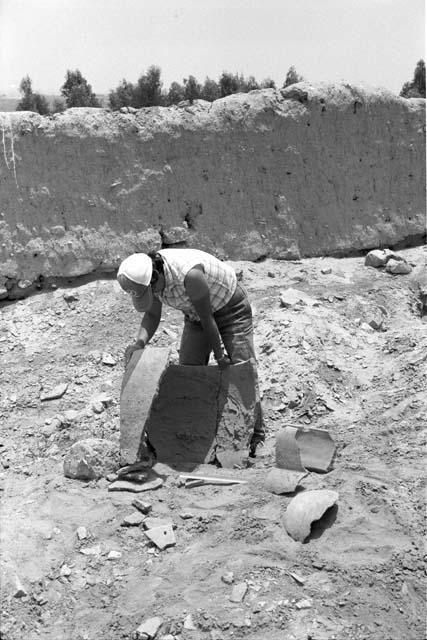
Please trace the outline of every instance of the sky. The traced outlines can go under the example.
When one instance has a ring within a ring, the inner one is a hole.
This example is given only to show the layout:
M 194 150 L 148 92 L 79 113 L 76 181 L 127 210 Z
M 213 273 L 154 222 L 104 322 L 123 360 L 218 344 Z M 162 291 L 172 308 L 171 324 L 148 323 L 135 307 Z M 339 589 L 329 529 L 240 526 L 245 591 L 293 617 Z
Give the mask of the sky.
M 163 85 L 166 90 L 174 79 L 180 82 L 191 74 L 203 82 L 206 75 L 217 80 L 224 70 L 253 76 L 260 81 L 268 76 L 281 87 L 291 64 L 309 82 L 345 81 L 386 88 L 398 94 L 404 82 L 411 80 L 416 63 L 421 58 L 425 59 L 425 15 L 424 0 L 0 0 L 0 94 L 17 95 L 20 80 L 28 74 L 32 80 L 33 89 L 45 94 L 59 94 L 67 69 L 79 69 L 97 94 L 105 94 L 118 85 L 123 78 L 133 82 L 153 64 L 161 68 Z

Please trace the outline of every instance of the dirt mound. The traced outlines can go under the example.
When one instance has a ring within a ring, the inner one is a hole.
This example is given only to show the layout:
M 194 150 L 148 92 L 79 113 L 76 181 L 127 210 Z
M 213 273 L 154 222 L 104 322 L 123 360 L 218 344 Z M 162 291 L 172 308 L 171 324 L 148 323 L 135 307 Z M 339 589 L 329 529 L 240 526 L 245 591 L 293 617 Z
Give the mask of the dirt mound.
M 421 640 L 425 634 L 425 575 L 422 564 L 424 534 L 427 352 L 426 321 L 420 315 L 415 274 L 396 276 L 364 265 L 364 258 L 313 258 L 294 263 L 270 260 L 238 263 L 255 311 L 255 337 L 268 439 L 250 468 L 220 470 L 203 464 L 202 475 L 233 474 L 247 485 L 183 487 L 172 473 L 160 488 L 140 495 L 153 506 L 149 516 L 174 522 L 176 545 L 160 552 L 147 539 L 142 526 L 121 526 L 134 510 L 135 493 L 109 492 L 106 478 L 84 482 L 64 477 L 63 461 L 75 441 L 96 437 L 119 444 L 119 404 L 124 347 L 134 338 L 141 319 L 115 281 L 91 282 L 72 292 L 50 291 L 0 310 L 0 420 L 3 426 L 0 453 L 2 592 L 0 635 L 5 640 L 129 640 L 144 620 L 158 616 L 164 621 L 156 637 L 189 640 L 308 640 L 402 640 Z M 275 461 L 275 437 L 287 423 L 328 430 L 338 449 L 329 473 L 311 473 L 301 481 L 302 491 L 324 489 L 339 493 L 338 508 L 322 530 L 313 528 L 306 543 L 295 542 L 285 531 L 282 519 L 293 497 L 269 493 L 264 482 Z M 167 308 L 153 343 L 177 350 L 182 326 L 182 314 Z M 422 268 L 426 258 L 420 248 L 401 252 L 408 262 Z M 290 287 L 300 292 L 302 301 L 283 307 L 279 301 Z M 60 383 L 67 386 L 61 398 L 41 400 Z M 374 330 L 368 322 L 380 312 L 385 317 L 381 329 Z M 235 586 L 247 585 L 236 603 Z
M 385 92 L 371 92 L 358 86 L 299 83 L 281 91 L 265 90 L 231 96 L 214 102 L 112 113 L 101 109 L 74 109 L 46 118 L 29 112 L 0 114 L 2 133 L 0 216 L 0 298 L 23 298 L 35 285 L 42 287 L 50 277 L 72 277 L 88 273 L 112 271 L 127 253 L 182 242 L 214 252 L 221 257 L 255 260 L 264 256 L 287 258 L 345 253 L 420 239 L 424 232 L 424 193 L 425 170 L 423 132 L 425 99 L 402 99 Z

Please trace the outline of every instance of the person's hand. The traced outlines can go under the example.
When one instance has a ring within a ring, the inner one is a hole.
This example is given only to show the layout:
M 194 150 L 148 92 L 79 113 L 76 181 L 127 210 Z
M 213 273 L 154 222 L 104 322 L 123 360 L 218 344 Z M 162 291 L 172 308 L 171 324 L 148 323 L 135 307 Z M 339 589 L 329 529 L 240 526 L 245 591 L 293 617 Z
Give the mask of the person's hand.
M 223 354 L 221 358 L 217 360 L 218 367 L 221 369 L 225 369 L 227 367 L 231 365 L 231 361 L 230 357 L 226 354 Z
M 131 359 L 132 356 L 135 351 L 143 349 L 145 345 L 140 341 L 136 341 L 136 342 L 128 346 L 125 351 L 124 356 L 124 364 L 125 368 L 126 368 Z

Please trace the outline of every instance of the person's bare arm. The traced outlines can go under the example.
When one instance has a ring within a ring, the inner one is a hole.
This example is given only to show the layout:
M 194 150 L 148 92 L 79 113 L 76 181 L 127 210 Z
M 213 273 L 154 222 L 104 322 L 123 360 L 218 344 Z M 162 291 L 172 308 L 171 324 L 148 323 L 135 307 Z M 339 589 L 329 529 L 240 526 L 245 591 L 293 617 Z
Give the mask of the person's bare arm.
M 147 344 L 157 330 L 161 318 L 162 308 L 162 303 L 156 298 L 154 297 L 152 305 L 149 310 L 145 312 L 142 318 L 137 340 L 137 341 L 143 348 Z M 135 308 L 138 312 L 138 298 L 134 296 L 133 302 Z
M 154 298 L 151 308 L 145 312 L 142 318 L 137 340 L 132 344 L 128 346 L 125 352 L 124 361 L 126 367 L 130 360 L 134 351 L 144 348 L 152 337 L 157 329 L 161 318 L 162 308 L 162 304 L 158 299 Z M 138 298 L 133 296 L 133 303 L 136 310 L 139 311 L 138 306 Z
M 201 267 L 193 267 L 187 274 L 184 281 L 185 288 L 190 300 L 194 307 L 200 319 L 204 331 L 213 350 L 215 358 L 218 362 L 224 357 L 224 355 L 220 333 L 212 312 L 209 288 L 205 275 Z

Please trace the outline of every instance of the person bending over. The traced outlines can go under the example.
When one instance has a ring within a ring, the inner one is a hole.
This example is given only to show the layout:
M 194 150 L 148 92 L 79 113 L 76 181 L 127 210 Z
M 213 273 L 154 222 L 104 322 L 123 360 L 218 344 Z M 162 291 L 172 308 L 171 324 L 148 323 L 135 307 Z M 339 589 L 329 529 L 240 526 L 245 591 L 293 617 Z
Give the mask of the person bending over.
M 237 280 L 234 269 L 210 254 L 196 249 L 162 249 L 155 253 L 136 253 L 129 256 L 121 263 L 117 276 L 121 288 L 132 296 L 133 305 L 137 311 L 144 312 L 136 341 L 126 349 L 125 364 L 129 361 L 133 352 L 146 346 L 159 326 L 163 303 L 184 313 L 184 325 L 179 352 L 179 363 L 183 365 L 207 365 L 212 351 L 219 367 L 224 368 L 231 364 L 252 360 L 256 375 L 256 362 L 253 337 L 252 311 L 246 292 Z M 256 445 L 265 439 L 257 384 L 256 394 L 258 399 L 254 432 L 251 444 L 251 454 L 255 453 Z

